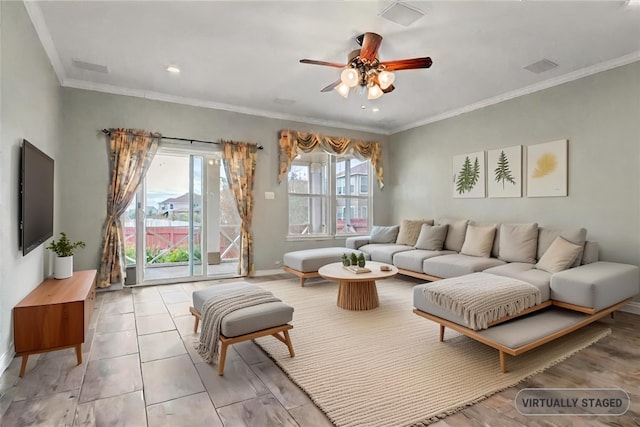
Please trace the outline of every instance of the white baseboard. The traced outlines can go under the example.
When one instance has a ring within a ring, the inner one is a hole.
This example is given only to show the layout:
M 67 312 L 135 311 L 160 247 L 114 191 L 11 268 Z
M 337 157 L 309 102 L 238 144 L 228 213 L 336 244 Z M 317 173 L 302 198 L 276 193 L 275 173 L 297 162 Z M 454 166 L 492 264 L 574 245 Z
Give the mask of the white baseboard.
M 12 341 L 9 346 L 10 350 L 6 351 L 1 357 L 0 355 L 0 373 L 4 372 L 9 366 L 15 356 L 15 351 L 13 350 L 14 346 L 14 342 Z
M 253 277 L 267 276 L 271 275 L 282 274 L 286 272 L 281 268 L 278 269 L 262 270 L 256 270 L 253 275 Z
M 620 311 L 622 311 L 640 315 L 640 302 L 634 301 L 632 301 L 620 309 Z

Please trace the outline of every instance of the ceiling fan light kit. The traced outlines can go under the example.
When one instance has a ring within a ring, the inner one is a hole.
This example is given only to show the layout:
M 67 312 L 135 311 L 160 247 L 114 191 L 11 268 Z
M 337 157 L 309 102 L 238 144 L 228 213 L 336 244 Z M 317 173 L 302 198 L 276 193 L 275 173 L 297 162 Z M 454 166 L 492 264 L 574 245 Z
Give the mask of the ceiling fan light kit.
M 326 92 L 334 89 L 344 97 L 348 97 L 350 89 L 360 87 L 367 90 L 367 96 L 370 100 L 379 98 L 384 94 L 389 93 L 394 90 L 395 75 L 391 71 L 425 68 L 429 68 L 432 64 L 431 58 L 427 57 L 388 61 L 379 61 L 378 50 L 382 41 L 382 36 L 372 32 L 368 32 L 355 38 L 357 43 L 361 45 L 361 49 L 350 52 L 347 64 L 342 64 L 306 59 L 300 59 L 301 63 L 327 66 L 339 68 L 344 68 L 340 75 L 340 79 L 322 89 L 321 92 Z

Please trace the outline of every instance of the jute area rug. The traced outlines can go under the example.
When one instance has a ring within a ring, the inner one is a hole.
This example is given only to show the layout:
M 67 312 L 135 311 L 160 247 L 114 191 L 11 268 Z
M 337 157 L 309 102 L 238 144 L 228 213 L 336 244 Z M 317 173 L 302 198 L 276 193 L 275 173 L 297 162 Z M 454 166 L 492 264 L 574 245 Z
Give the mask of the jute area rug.
M 412 282 L 395 279 L 378 281 L 380 307 L 369 311 L 348 311 L 336 307 L 337 283 L 326 281 L 309 281 L 303 289 L 297 279 L 257 283 L 295 308 L 293 328 L 290 332 L 296 356 L 290 359 L 286 346 L 269 336 L 255 340 L 296 383 L 302 388 L 336 426 L 382 426 L 425 425 L 483 399 L 555 364 L 610 333 L 609 329 L 599 324 L 594 324 L 518 357 L 507 356 L 508 373 L 501 373 L 497 351 L 448 329 L 443 343 L 438 342 L 438 325 L 412 313 Z

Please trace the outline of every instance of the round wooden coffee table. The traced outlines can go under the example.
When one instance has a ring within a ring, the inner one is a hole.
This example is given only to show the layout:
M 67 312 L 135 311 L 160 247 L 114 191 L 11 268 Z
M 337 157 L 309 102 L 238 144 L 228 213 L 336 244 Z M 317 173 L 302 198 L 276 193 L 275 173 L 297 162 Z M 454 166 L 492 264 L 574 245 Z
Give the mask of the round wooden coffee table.
M 386 279 L 395 276 L 398 272 L 397 268 L 392 265 L 378 262 L 367 261 L 365 267 L 371 270 L 371 272 L 365 273 L 355 273 L 344 268 L 342 263 L 334 263 L 323 266 L 318 271 L 319 275 L 326 279 L 340 282 L 337 299 L 337 306 L 347 310 L 368 310 L 373 309 L 379 306 L 379 300 L 376 285 L 376 280 Z M 386 266 L 391 269 L 388 271 L 381 271 L 380 266 Z

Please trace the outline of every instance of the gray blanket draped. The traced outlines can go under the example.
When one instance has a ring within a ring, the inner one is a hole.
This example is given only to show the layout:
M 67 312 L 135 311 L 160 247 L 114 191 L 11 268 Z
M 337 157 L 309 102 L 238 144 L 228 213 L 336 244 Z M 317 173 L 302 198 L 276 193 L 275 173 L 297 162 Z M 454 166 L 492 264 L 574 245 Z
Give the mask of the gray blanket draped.
M 206 362 L 211 362 L 217 358 L 218 352 L 218 342 L 221 331 L 222 320 L 228 314 L 234 311 L 244 308 L 270 302 L 277 302 L 281 301 L 270 292 L 257 287 L 239 289 L 211 297 L 203 304 L 202 317 L 202 325 L 199 343 L 196 349 Z
M 440 280 L 426 287 L 423 291 L 425 298 L 436 305 L 459 316 L 463 316 L 465 321 L 470 328 L 475 330 L 486 329 L 490 323 L 504 317 L 517 314 L 526 309 L 541 303 L 541 292 L 537 287 L 521 280 L 484 273 L 474 273 L 458 277 Z

